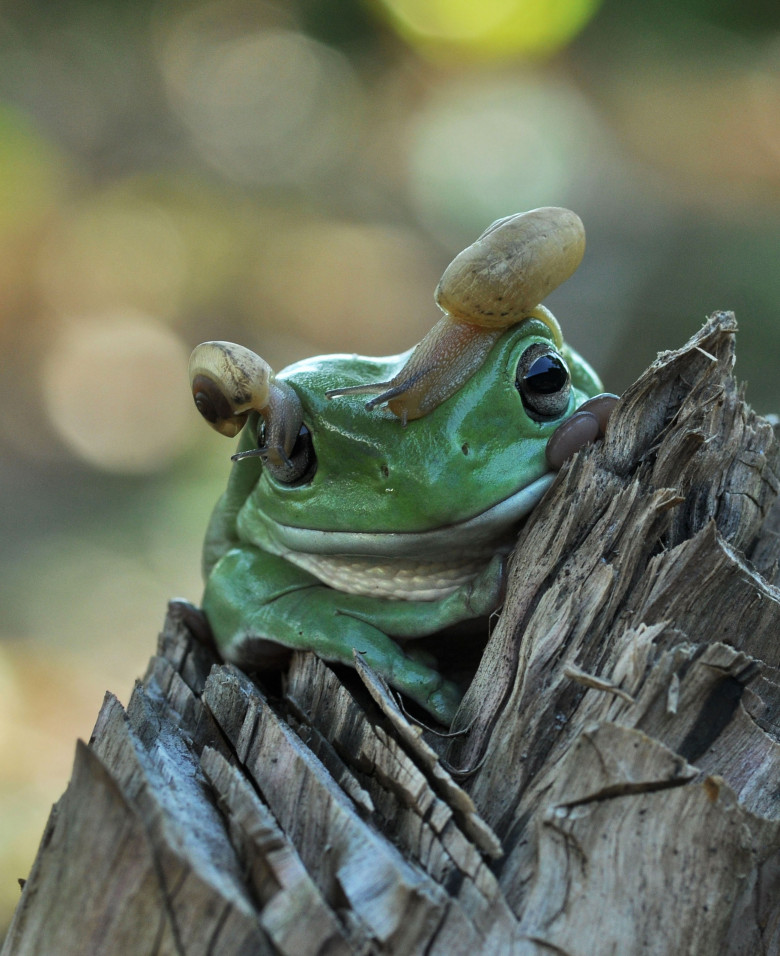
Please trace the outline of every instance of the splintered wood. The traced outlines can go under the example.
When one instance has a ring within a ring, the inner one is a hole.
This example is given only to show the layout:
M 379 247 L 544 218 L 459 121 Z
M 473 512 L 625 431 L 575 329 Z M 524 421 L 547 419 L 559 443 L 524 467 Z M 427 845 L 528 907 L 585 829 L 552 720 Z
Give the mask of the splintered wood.
M 780 952 L 780 593 L 775 585 L 780 555 L 779 449 L 772 425 L 751 411 L 731 376 L 736 325 L 732 314 L 718 312 L 682 350 L 662 354 L 617 405 L 603 442 L 575 456 L 523 528 L 512 560 L 506 604 L 449 735 L 440 737 L 409 719 L 384 684 L 358 660 L 356 671 L 335 670 L 310 655 L 294 655 L 281 689 L 218 662 L 187 626 L 193 610 L 173 603 L 157 650 L 126 711 L 108 695 L 88 746 L 79 742 L 71 784 L 53 811 L 2 954 L 399 954 L 504 954 L 756 956 Z

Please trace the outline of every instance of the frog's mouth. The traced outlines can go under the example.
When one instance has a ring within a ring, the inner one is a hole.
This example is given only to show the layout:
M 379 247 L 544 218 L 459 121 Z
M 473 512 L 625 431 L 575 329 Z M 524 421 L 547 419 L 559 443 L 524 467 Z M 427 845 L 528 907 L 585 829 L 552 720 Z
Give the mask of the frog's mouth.
M 420 532 L 352 532 L 309 529 L 282 524 L 261 513 L 254 513 L 252 522 L 240 519 L 242 533 L 264 549 L 281 556 L 312 574 L 324 583 L 345 592 L 408 600 L 438 600 L 474 578 L 496 553 L 511 550 L 511 531 L 539 502 L 554 480 L 556 472 L 549 472 L 479 514 L 447 526 Z

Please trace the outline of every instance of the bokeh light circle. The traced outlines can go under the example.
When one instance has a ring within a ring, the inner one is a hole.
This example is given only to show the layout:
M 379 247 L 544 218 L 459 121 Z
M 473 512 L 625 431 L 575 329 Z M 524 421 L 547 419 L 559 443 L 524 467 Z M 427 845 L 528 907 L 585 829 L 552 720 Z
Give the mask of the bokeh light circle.
M 178 337 L 169 329 L 143 314 L 128 311 L 67 322 L 55 338 L 41 368 L 44 404 L 51 424 L 67 447 L 80 459 L 101 469 L 114 472 L 141 473 L 159 470 L 181 451 L 189 435 L 187 426 L 192 410 L 186 379 L 187 351 Z
M 409 125 L 408 186 L 412 204 L 425 227 L 458 249 L 494 219 L 513 212 L 545 205 L 569 205 L 577 194 L 581 197 L 606 161 L 602 131 L 584 97 L 563 79 L 537 72 L 503 76 L 472 76 L 450 84 L 433 94 Z
M 99 195 L 91 201 L 72 206 L 52 227 L 46 243 L 42 246 L 39 259 L 40 288 L 49 305 L 59 313 L 83 314 L 113 309 L 118 301 L 153 314 L 174 312 L 178 307 L 186 276 L 186 252 L 182 236 L 172 219 L 161 205 L 146 201 L 127 190 L 119 188 Z
M 190 131 L 195 147 L 210 165 L 236 181 L 249 184 L 292 183 L 320 178 L 349 155 L 359 127 L 363 104 L 359 83 L 347 59 L 335 50 L 297 32 L 278 28 L 232 37 L 221 36 L 213 24 L 185 20 L 169 38 L 162 57 L 162 67 L 171 104 Z
M 594 14 L 600 5 L 601 0 L 452 0 L 378 0 L 378 7 L 401 36 L 412 46 L 425 55 L 435 58 L 462 56 L 486 60 L 505 59 L 519 55 L 538 56 L 547 55 L 561 48 L 575 36 Z

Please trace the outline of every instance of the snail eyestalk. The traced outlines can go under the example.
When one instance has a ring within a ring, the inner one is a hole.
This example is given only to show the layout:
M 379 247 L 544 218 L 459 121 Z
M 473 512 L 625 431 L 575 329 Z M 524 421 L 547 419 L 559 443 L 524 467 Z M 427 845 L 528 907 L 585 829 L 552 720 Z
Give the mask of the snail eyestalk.
M 199 412 L 214 429 L 228 437 L 234 437 L 241 431 L 251 411 L 256 411 L 264 418 L 266 438 L 263 453 L 276 464 L 287 464 L 302 423 L 302 410 L 300 401 L 292 388 L 284 382 L 277 382 L 270 367 L 262 358 L 244 347 L 228 342 L 206 342 L 196 347 L 190 358 L 189 373 L 194 400 Z

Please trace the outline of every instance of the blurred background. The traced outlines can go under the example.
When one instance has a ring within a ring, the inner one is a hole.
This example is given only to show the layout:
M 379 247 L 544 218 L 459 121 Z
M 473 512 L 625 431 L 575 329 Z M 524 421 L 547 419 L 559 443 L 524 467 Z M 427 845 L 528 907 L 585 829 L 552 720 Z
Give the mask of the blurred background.
M 202 339 L 233 339 L 258 351 L 275 368 L 323 351 L 395 354 L 418 341 L 437 315 L 431 294 L 445 265 L 495 218 L 540 205 L 565 205 L 579 212 L 588 230 L 588 252 L 579 273 L 548 300 L 570 342 L 600 370 L 608 388 L 620 392 L 663 349 L 679 347 L 714 309 L 734 309 L 740 322 L 738 373 L 758 411 L 780 410 L 777 370 L 780 337 L 780 6 L 773 0 L 304 0 L 214 2 L 1 0 L 0 5 L 0 468 L 0 934 L 18 897 L 16 878 L 27 875 L 51 805 L 67 785 L 77 735 L 87 739 L 107 688 L 127 702 L 135 678 L 143 673 L 171 595 L 199 601 L 199 547 L 210 510 L 225 482 L 232 445 L 203 425 L 192 405 L 185 373 L 189 350 Z

